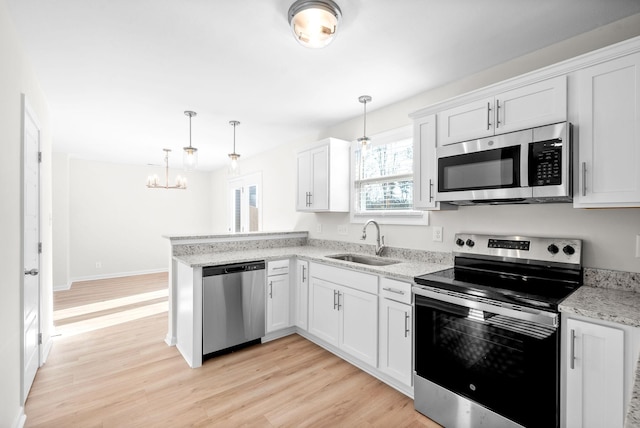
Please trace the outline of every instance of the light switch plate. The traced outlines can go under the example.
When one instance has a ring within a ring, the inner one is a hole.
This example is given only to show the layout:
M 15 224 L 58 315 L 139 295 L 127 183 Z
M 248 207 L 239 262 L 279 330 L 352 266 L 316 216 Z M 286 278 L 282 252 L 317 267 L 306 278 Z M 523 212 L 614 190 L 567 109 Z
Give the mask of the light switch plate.
M 317 223 L 316 230 L 317 233 L 322 233 L 322 225 L 321 223 Z
M 640 234 L 637 234 L 636 237 L 636 244 L 635 249 L 636 247 L 635 256 L 636 258 L 640 258 Z

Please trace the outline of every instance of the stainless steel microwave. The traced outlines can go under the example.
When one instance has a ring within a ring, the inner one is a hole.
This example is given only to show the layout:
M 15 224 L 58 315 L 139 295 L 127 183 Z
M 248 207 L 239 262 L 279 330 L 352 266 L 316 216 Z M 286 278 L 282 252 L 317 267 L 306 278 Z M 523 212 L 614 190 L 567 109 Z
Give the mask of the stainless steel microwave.
M 437 159 L 438 181 L 436 200 L 459 205 L 521 203 L 566 202 L 572 201 L 572 173 L 571 124 L 566 122 L 469 141 L 438 147 L 436 151 Z

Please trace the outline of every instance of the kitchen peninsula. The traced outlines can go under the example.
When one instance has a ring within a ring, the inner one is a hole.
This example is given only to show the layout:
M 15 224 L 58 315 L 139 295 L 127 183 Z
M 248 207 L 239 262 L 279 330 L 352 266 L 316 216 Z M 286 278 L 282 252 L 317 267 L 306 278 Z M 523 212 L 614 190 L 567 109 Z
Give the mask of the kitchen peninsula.
M 309 240 L 307 232 L 253 232 L 255 233 L 185 236 L 165 236 L 171 243 L 169 286 L 169 313 L 168 332 L 165 340 L 168 345 L 176 345 L 191 367 L 199 367 L 202 363 L 202 292 L 201 288 L 203 267 L 259 260 L 267 261 L 289 259 L 293 257 L 304 260 L 375 275 L 411 283 L 414 276 L 449 268 L 451 263 L 451 254 L 394 248 L 387 248 L 385 256 L 398 262 L 385 266 L 365 265 L 326 257 L 340 253 L 353 253 L 367 255 L 374 255 L 374 245 L 362 245 L 335 241 Z M 180 305 L 187 305 L 191 310 L 185 311 L 186 318 L 181 315 Z M 190 328 L 185 328 L 184 323 L 188 323 Z M 280 336 L 266 338 L 269 340 Z M 284 334 L 290 333 L 285 329 Z

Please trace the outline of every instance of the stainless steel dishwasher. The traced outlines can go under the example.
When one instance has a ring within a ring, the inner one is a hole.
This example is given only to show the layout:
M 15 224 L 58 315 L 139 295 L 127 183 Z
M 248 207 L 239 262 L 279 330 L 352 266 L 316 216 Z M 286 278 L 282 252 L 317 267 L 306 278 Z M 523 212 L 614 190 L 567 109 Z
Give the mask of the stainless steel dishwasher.
M 205 267 L 203 267 L 203 357 L 207 358 L 259 342 L 265 334 L 265 261 L 260 261 Z

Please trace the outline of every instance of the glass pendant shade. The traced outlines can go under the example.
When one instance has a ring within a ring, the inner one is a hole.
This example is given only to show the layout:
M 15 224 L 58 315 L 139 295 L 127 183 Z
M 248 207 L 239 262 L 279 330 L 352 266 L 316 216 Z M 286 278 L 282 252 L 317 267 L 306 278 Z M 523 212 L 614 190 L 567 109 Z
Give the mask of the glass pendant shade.
M 341 11 L 337 4 L 330 0 L 298 0 L 291 5 L 288 14 L 288 19 L 295 37 L 297 41 L 305 47 L 314 48 L 321 48 L 331 43 L 335 36 L 341 16 Z
M 183 165 L 184 169 L 188 170 L 192 170 L 196 168 L 198 163 L 197 149 L 190 146 L 188 147 L 184 147 L 183 154 Z

